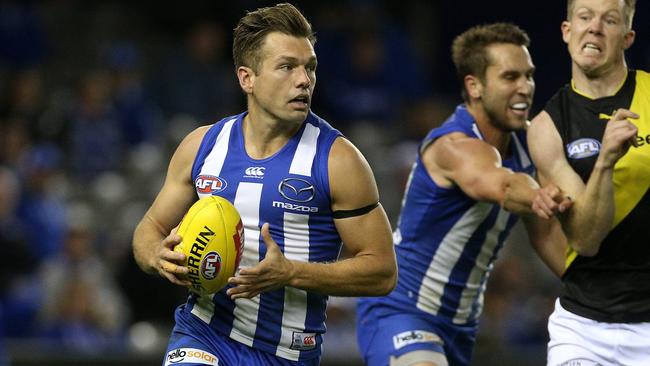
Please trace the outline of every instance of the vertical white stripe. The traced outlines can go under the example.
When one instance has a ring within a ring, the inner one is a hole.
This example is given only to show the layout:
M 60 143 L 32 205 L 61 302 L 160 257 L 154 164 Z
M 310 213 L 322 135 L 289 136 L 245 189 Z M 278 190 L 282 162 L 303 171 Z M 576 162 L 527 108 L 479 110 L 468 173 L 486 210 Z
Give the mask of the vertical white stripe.
M 244 226 L 245 246 L 240 265 L 242 267 L 251 267 L 259 263 L 259 241 L 260 237 L 259 222 L 259 211 L 263 185 L 259 183 L 253 183 L 243 182 L 239 184 L 234 201 L 234 205 L 239 212 Z M 235 303 L 233 328 L 231 332 L 230 337 L 247 345 L 252 346 L 257 324 L 257 318 L 259 309 L 260 297 L 259 295 L 251 299 L 238 299 Z
M 215 142 L 215 146 L 206 157 L 203 165 L 199 174 L 206 174 L 218 176 L 220 174 L 227 152 L 231 129 L 236 119 L 232 119 L 224 123 L 224 126 L 217 137 Z M 212 301 L 212 296 L 200 296 L 191 311 L 191 313 L 195 315 L 203 321 L 209 324 L 214 313 L 214 304 Z M 200 195 L 201 198 L 210 194 L 203 195 Z
M 207 324 L 209 324 L 214 314 L 214 304 L 212 300 L 214 295 L 204 295 L 198 297 L 196 303 L 190 312 Z
M 449 282 L 451 272 L 461 256 L 466 243 L 479 226 L 489 214 L 493 206 L 493 203 L 482 202 L 478 202 L 465 213 L 449 231 L 440 244 L 428 268 L 418 293 L 417 308 L 433 315 L 437 315 L 440 307 L 445 285 Z
M 308 225 L 309 215 L 303 214 L 299 214 L 288 212 L 284 212 L 284 228 L 283 226 L 285 242 L 284 245 L 284 254 L 288 259 L 309 262 L 309 227 Z
M 307 312 L 307 295 L 306 291 L 300 289 L 289 287 L 285 287 L 285 296 L 283 313 L 282 330 L 279 346 L 277 350 L 276 355 L 298 361 L 299 351 L 290 351 L 295 355 L 288 355 L 287 351 L 290 347 L 292 343 L 292 336 L 294 331 L 304 331 Z M 284 212 L 284 254 L 287 259 L 305 262 L 309 262 L 309 227 L 308 225 L 309 215 Z
M 289 171 L 290 174 L 297 174 L 305 176 L 311 176 L 311 171 L 317 147 L 317 140 L 320 133 L 320 129 L 306 122 L 306 125 L 295 153 Z
M 526 151 L 516 135 L 513 131 L 512 135 L 512 139 L 514 142 L 518 152 L 520 162 L 523 168 L 525 168 L 529 167 L 532 163 Z
M 472 125 L 472 129 L 476 135 L 477 135 L 480 140 L 484 140 L 484 139 L 476 123 L 473 123 Z
M 225 123 L 222 129 L 216 139 L 215 145 L 205 159 L 201 172 L 217 176 L 220 174 L 228 151 L 228 146 L 232 127 L 236 119 L 231 119 Z M 206 172 L 206 168 L 210 170 Z
M 467 322 L 472 312 L 472 306 L 477 295 L 483 291 L 485 283 L 481 284 L 483 278 L 492 268 L 490 260 L 494 255 L 498 242 L 499 235 L 505 230 L 510 214 L 501 208 L 494 225 L 486 234 L 486 238 L 476 259 L 476 262 L 468 278 L 465 288 L 462 292 L 458 308 L 453 320 L 454 324 L 462 324 Z M 479 306 L 482 307 L 482 295 L 479 301 Z

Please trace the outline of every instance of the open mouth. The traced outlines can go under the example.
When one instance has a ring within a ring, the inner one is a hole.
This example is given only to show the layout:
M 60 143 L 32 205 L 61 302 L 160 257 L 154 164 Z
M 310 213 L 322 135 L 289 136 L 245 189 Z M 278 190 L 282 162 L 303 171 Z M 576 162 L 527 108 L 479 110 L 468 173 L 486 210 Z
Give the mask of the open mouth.
M 511 105 L 510 104 L 510 109 L 516 113 L 517 114 L 524 115 L 528 112 L 530 105 L 529 103 L 525 102 L 518 102 L 520 103 L 515 103 Z
M 587 42 L 589 43 L 584 44 L 582 48 L 583 52 L 586 54 L 599 54 L 602 52 L 601 48 L 597 45 L 593 43 Z
M 300 95 L 290 100 L 289 103 L 297 106 L 305 108 L 308 107 L 309 103 L 309 96 L 307 95 Z

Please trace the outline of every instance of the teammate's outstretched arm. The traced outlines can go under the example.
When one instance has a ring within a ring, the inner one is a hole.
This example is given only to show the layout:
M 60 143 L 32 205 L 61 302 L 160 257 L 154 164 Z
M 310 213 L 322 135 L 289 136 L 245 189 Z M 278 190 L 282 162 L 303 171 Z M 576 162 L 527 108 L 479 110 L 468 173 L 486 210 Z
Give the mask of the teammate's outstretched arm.
M 445 136 L 435 142 L 424 151 L 423 158 L 430 175 L 440 185 L 447 186 L 456 185 L 469 196 L 476 200 L 502 204 L 504 208 L 522 216 L 529 236 L 530 243 L 546 264 L 556 275 L 561 276 L 564 271 L 564 261 L 562 248 L 566 248 L 566 239 L 562 234 L 558 222 L 553 216 L 571 207 L 571 203 L 558 188 L 552 185 L 541 188 L 531 176 L 523 173 L 514 173 L 509 169 L 502 167 L 500 155 L 494 147 L 480 140 L 468 138 L 462 134 L 458 133 Z M 540 213 L 533 210 L 533 202 L 543 196 L 546 201 L 547 212 Z
M 271 290 L 284 286 L 290 286 L 313 292 L 337 296 L 381 296 L 389 293 L 396 284 L 397 270 L 390 225 L 382 206 L 378 204 L 378 191 L 370 167 L 359 151 L 346 139 L 338 138 L 333 145 L 329 157 L 329 178 L 333 212 L 343 213 L 344 218 L 335 219 L 335 224 L 349 257 L 332 263 L 312 263 L 289 260 L 281 252 L 268 233 L 268 223 L 263 226 L 262 233 L 267 249 L 267 255 L 256 267 L 240 269 L 238 276 L 231 278 L 229 282 L 237 286 L 228 289 L 228 293 L 233 298 L 251 298 L 262 292 Z
M 541 190 L 536 181 L 528 175 L 523 173 L 514 173 L 509 169 L 502 166 L 501 158 L 497 150 L 486 142 L 468 137 L 461 133 L 453 133 L 440 138 L 427 147 L 423 154 L 423 160 L 431 177 L 439 186 L 448 187 L 457 186 L 474 200 L 502 204 L 506 210 L 519 214 L 536 214 L 532 209 L 532 202 Z M 554 214 L 567 205 L 563 200 L 557 200 L 564 203 L 563 207 L 557 201 L 550 209 L 549 214 Z
M 559 218 L 570 245 L 579 255 L 590 256 L 597 254 L 601 243 L 610 230 L 613 222 L 614 210 L 613 181 L 612 181 L 614 164 L 627 152 L 632 138 L 636 137 L 636 127 L 626 119 L 639 117 L 628 110 L 619 110 L 608 124 L 603 139 L 601 151 L 587 184 L 585 184 L 569 164 L 564 154 L 561 138 L 549 114 L 544 111 L 534 118 L 528 131 L 528 143 L 531 154 L 541 179 L 555 183 L 574 200 L 574 206 Z

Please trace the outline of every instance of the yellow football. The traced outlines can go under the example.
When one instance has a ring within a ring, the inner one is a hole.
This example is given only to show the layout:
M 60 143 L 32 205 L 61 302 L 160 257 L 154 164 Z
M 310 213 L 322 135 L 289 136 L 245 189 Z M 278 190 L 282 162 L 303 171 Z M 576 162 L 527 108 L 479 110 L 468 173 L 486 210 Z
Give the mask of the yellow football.
M 173 250 L 186 254 L 186 265 L 190 271 L 186 277 L 191 281 L 190 290 L 200 294 L 212 294 L 222 289 L 227 283 L 228 278 L 234 275 L 238 268 L 244 247 L 243 225 L 239 214 L 235 207 L 227 200 L 218 196 L 210 196 L 201 199 L 192 205 L 180 223 L 177 233 L 181 236 L 182 240 Z

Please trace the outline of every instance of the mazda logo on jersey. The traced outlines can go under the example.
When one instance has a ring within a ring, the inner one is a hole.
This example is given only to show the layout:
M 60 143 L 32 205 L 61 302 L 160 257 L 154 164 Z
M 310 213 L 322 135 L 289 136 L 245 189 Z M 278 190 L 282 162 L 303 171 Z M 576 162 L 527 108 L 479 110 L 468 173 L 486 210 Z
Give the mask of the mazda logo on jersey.
M 313 185 L 308 181 L 304 179 L 296 178 L 284 178 L 280 183 L 278 187 L 279 192 L 285 199 L 296 202 L 309 202 L 314 198 L 315 194 L 315 189 Z

